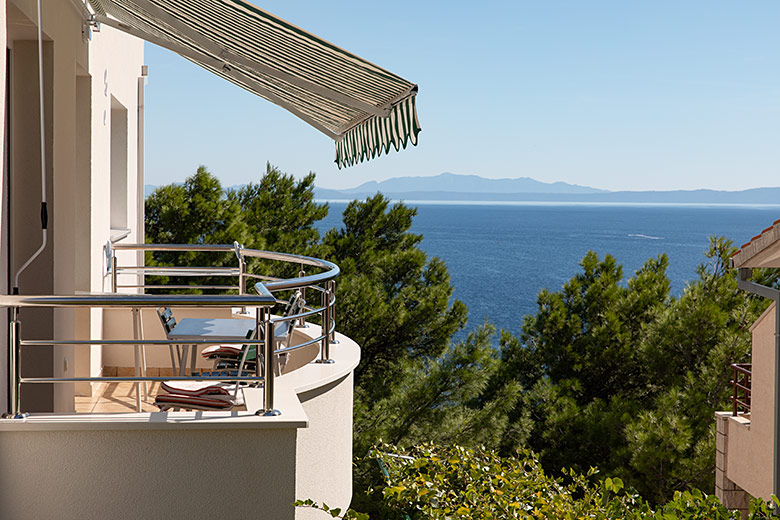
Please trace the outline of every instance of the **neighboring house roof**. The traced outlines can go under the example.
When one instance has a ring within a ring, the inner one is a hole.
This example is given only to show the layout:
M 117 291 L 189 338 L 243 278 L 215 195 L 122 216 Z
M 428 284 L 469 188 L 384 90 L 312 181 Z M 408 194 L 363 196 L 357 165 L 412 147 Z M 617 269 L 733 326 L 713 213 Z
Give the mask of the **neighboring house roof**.
M 763 230 L 760 234 L 755 236 L 748 242 L 741 247 L 731 258 L 731 267 L 737 268 L 746 267 L 744 268 L 780 267 L 780 219 L 774 222 L 771 226 Z

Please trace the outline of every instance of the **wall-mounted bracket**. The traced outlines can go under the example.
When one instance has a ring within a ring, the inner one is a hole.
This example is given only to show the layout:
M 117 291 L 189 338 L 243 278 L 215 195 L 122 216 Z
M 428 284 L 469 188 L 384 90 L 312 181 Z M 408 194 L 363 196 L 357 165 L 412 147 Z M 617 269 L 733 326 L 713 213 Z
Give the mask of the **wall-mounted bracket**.
M 100 22 L 96 21 L 94 15 L 90 15 L 89 18 L 82 23 L 82 38 L 84 42 L 91 41 L 93 32 L 100 32 Z

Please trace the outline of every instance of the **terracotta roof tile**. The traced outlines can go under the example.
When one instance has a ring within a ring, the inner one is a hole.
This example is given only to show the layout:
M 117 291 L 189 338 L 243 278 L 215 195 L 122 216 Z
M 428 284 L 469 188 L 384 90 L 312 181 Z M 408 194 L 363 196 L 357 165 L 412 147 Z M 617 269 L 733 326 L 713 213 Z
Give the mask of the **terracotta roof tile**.
M 752 257 L 776 241 L 771 238 L 772 237 L 767 236 L 767 241 L 762 244 L 755 244 L 755 242 L 761 239 L 770 233 L 775 235 L 775 237 L 780 236 L 780 219 L 773 221 L 772 225 L 761 231 L 761 233 L 751 238 L 748 242 L 744 244 L 731 256 L 732 262 L 731 261 L 733 267 L 736 263 L 736 257 L 743 253 L 748 253 L 745 249 L 754 245 L 760 249 L 748 252 L 751 258 Z M 748 260 L 750 258 L 740 259 L 741 263 Z

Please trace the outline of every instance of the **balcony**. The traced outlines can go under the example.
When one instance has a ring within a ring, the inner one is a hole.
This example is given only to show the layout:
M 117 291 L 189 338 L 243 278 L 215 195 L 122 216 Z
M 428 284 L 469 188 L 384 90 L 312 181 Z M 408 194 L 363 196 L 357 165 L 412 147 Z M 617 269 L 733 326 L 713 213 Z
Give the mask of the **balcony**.
M 741 413 L 749 416 L 750 412 L 752 377 L 752 364 L 732 364 L 733 373 L 733 377 L 731 381 L 733 387 L 733 391 L 731 399 L 733 409 L 731 414 L 735 417 Z
M 9 339 L 10 373 L 8 393 L 12 418 L 0 420 L 0 449 L 5 477 L 0 493 L 5 513 L 14 518 L 197 517 L 230 514 L 239 518 L 310 518 L 321 514 L 312 510 L 297 510 L 291 505 L 297 498 L 311 498 L 338 507 L 348 507 L 351 495 L 352 372 L 359 361 L 360 349 L 352 340 L 336 331 L 335 264 L 302 256 L 244 249 L 240 246 L 106 245 L 105 253 L 107 293 L 63 296 L 0 296 L 0 304 L 10 309 Z M 257 346 L 259 355 L 252 374 L 204 376 L 211 363 L 193 351 L 214 343 L 206 339 L 173 341 L 166 336 L 155 309 L 170 306 L 177 318 L 217 318 L 246 321 L 246 327 L 262 332 L 254 338 L 221 343 Z M 191 382 L 204 380 L 240 384 L 243 404 L 224 411 L 152 411 L 155 393 L 163 381 Z M 37 348 L 70 349 L 74 357 L 93 357 L 85 367 L 100 361 L 98 373 L 40 377 L 29 375 L 24 365 L 25 353 Z M 24 414 L 22 394 L 35 390 L 36 385 L 56 385 L 94 395 L 74 398 L 74 412 Z M 234 254 L 235 266 L 203 269 L 177 265 L 145 267 L 144 255 L 162 251 L 173 254 Z M 23 322 L 39 309 L 49 310 L 54 322 L 54 337 L 36 340 Z M 55 324 L 83 319 L 85 315 L 97 316 L 103 330 L 65 338 Z M 283 316 L 277 310 L 295 290 L 305 294 L 307 303 L 294 314 Z M 294 328 L 285 344 L 261 339 L 273 337 L 275 325 L 289 322 Z M 296 271 L 298 276 L 288 279 L 257 273 L 269 265 Z M 192 357 L 168 355 L 186 343 L 193 346 Z M 193 287 L 212 294 L 170 294 Z M 145 283 L 151 275 L 159 282 Z M 144 294 L 149 289 L 161 294 Z

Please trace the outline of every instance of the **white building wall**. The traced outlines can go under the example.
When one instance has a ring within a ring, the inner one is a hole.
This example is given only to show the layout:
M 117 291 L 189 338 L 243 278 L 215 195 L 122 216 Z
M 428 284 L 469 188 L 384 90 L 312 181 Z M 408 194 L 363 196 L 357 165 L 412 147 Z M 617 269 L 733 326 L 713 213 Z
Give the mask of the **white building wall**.
M 72 294 L 77 291 L 102 291 L 103 246 L 110 238 L 111 115 L 110 104 L 112 99 L 126 108 L 124 187 L 126 220 L 130 233 L 126 240 L 136 240 L 139 236 L 138 194 L 139 174 L 138 88 L 143 62 L 143 42 L 108 27 L 94 33 L 90 42 L 82 37 L 83 13 L 69 0 L 42 0 L 42 25 L 46 55 L 45 69 L 48 189 L 49 195 L 49 243 L 43 255 L 22 274 L 19 285 L 21 294 Z M 3 174 L 11 177 L 14 188 L 10 195 L 12 231 L 1 230 L 2 243 L 11 249 L 11 264 L 7 268 L 12 274 L 40 243 L 40 173 L 37 122 L 37 2 L 33 0 L 5 0 L 3 28 L 14 65 L 10 112 L 11 116 L 12 166 Z M 79 310 L 59 310 L 54 313 L 22 313 L 22 333 L 59 338 L 99 338 L 102 332 L 102 316 L 99 311 Z M 33 375 L 47 376 L 99 375 L 101 347 L 59 347 L 38 352 Z M 90 393 L 90 384 L 71 385 L 40 385 L 26 393 L 36 396 L 28 404 L 33 410 L 72 411 L 74 392 Z M 6 74 L 3 66 L 3 89 Z
M 352 439 L 353 419 L 352 414 L 353 392 L 353 373 L 345 377 L 313 390 L 298 395 L 309 420 L 309 428 L 298 429 L 297 459 L 296 498 L 302 500 L 309 499 L 345 510 L 351 502 L 352 494 Z M 329 517 L 324 512 L 307 508 L 299 508 L 296 512 L 296 520 L 315 520 Z
M 125 163 L 124 185 L 118 188 L 125 193 L 124 222 L 130 233 L 123 241 L 134 243 L 139 240 L 143 241 L 143 229 L 137 226 L 143 223 L 143 216 L 138 214 L 137 196 L 143 198 L 143 193 L 138 191 L 139 182 L 143 185 L 142 166 L 138 152 L 139 135 L 138 112 L 138 92 L 143 63 L 143 41 L 104 25 L 99 33 L 93 33 L 89 68 L 92 92 L 92 171 L 90 195 L 90 243 L 88 264 L 90 285 L 87 290 L 94 292 L 109 291 L 109 279 L 104 278 L 106 263 L 103 247 L 118 231 L 111 230 L 112 168 L 118 166 L 116 157 L 112 157 L 112 151 L 116 152 L 116 134 L 124 136 L 125 148 L 121 155 Z M 88 333 L 93 340 L 103 337 L 103 316 L 101 310 L 92 310 Z M 93 377 L 101 375 L 102 363 L 101 347 L 85 347 L 90 350 L 88 372 Z M 116 116 L 120 105 L 124 112 L 125 120 L 118 122 Z M 133 262 L 120 254 L 118 261 L 128 263 Z M 127 125 L 123 131 L 116 128 L 121 125 Z M 82 388 L 82 394 L 89 394 L 88 389 Z M 112 149 L 112 132 L 115 140 Z
M 2 187 L 6 185 L 6 164 L 8 151 L 6 147 L 6 119 L 7 115 L 6 96 L 6 83 L 7 27 L 3 22 L 0 26 L 0 52 L 0 79 L 2 83 L 0 87 L 0 148 L 2 148 L 2 163 L 0 163 L 0 194 L 4 193 Z M 0 311 L 0 412 L 5 410 L 8 397 L 6 381 L 8 380 L 8 368 L 7 339 L 8 326 L 4 318 L 4 313 Z M 8 259 L 7 241 L 0 239 L 0 273 L 7 273 L 8 268 L 7 257 Z M 7 220 L 5 198 L 0 195 L 0 236 L 4 232 Z M 0 276 L 0 293 L 7 294 L 8 290 L 7 276 Z M 5 17 L 6 9 L 6 0 L 0 0 L 0 11 Z

